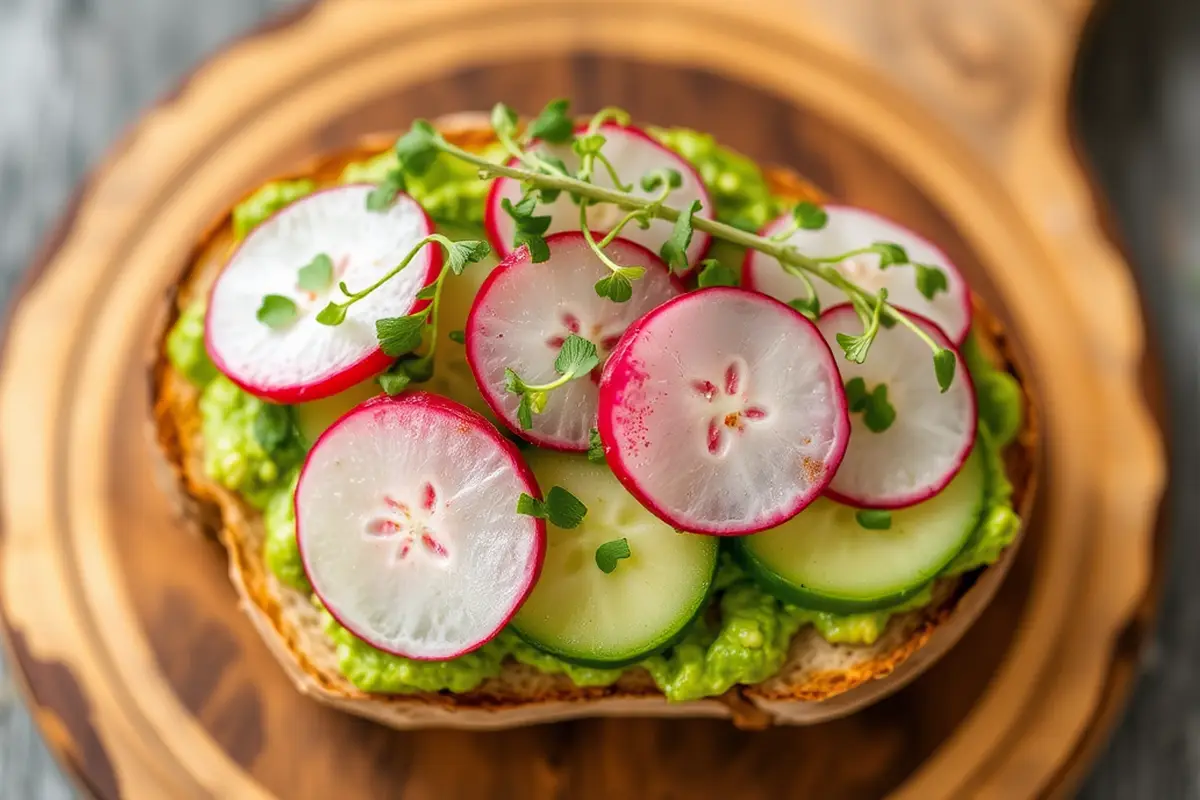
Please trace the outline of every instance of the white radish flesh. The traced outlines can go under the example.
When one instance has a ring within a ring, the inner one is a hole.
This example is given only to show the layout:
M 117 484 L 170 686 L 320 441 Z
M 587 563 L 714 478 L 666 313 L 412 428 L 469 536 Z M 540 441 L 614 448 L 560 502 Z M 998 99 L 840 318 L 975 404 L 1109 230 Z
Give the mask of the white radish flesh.
M 336 283 L 343 280 L 352 291 L 365 289 L 394 268 L 434 227 L 422 208 L 408 195 L 399 195 L 386 212 L 368 212 L 365 201 L 373 186 L 354 184 L 325 189 L 296 201 L 255 228 L 235 251 L 213 287 L 206 320 L 206 344 L 216 366 L 242 388 L 265 399 L 283 403 L 305 402 L 337 394 L 384 370 L 392 361 L 380 350 L 375 331 L 376 319 L 413 314 L 428 302 L 415 297 L 436 275 L 441 262 L 436 247 L 429 244 L 402 272 L 350 308 L 343 323 L 332 327 L 315 321 L 319 311 L 339 294 Z M 266 295 L 284 296 L 296 305 L 296 319 L 285 325 L 270 328 L 255 316 Z M 322 253 L 330 258 L 335 268 L 329 286 L 319 292 L 299 289 L 298 272 Z
M 959 271 L 942 250 L 910 230 L 873 212 L 849 206 L 826 205 L 828 223 L 820 230 L 798 230 L 785 240 L 806 256 L 831 257 L 880 242 L 895 243 L 904 248 L 910 262 L 879 269 L 880 256 L 875 253 L 859 254 L 833 265 L 839 272 L 861 287 L 873 293 L 886 287 L 892 304 L 928 318 L 940 326 L 956 344 L 961 344 L 970 328 L 972 313 L 969 287 Z M 775 258 L 752 249 L 747 255 L 743 272 L 743 285 L 786 302 L 807 297 L 808 290 L 803 280 L 786 272 Z M 918 290 L 915 263 L 936 267 L 945 276 L 946 289 L 935 292 L 931 300 Z M 822 310 L 846 302 L 845 294 L 828 283 L 814 276 L 812 280 Z M 790 212 L 768 224 L 761 234 L 768 237 L 786 229 L 791 221 Z
M 940 391 L 929 346 L 902 324 L 880 329 L 862 365 L 844 358 L 836 341 L 836 333 L 861 334 L 864 328 L 853 308 L 847 304 L 828 309 L 817 324 L 831 346 L 839 351 L 837 363 L 845 382 L 861 377 L 867 393 L 876 392 L 880 384 L 887 385 L 887 400 L 895 412 L 895 418 L 883 431 L 870 430 L 862 413 L 851 413 L 852 434 L 844 459 L 828 490 L 831 497 L 861 508 L 891 509 L 911 506 L 936 494 L 953 479 L 970 453 L 976 433 L 976 408 L 971 376 L 958 352 L 954 379 L 947 392 Z M 953 350 L 952 342 L 933 323 L 918 317 L 916 321 L 940 346 Z
M 623 484 L 654 513 L 681 530 L 722 535 L 743 535 L 773 527 L 792 517 L 820 494 L 839 465 L 850 433 L 842 387 L 831 352 L 814 325 L 797 312 L 764 295 L 733 288 L 712 288 L 687 294 L 659 307 L 629 328 L 605 367 L 600 386 L 599 430 L 609 464 Z
M 521 397 L 505 390 L 505 368 L 511 368 L 529 385 L 544 385 L 558 378 L 554 363 L 565 338 L 573 333 L 595 343 L 602 364 L 628 326 L 650 310 L 680 294 L 683 289 L 659 258 L 637 244 L 618 238 L 605 248 L 606 255 L 621 266 L 643 266 L 647 272 L 632 283 L 632 299 L 619 304 L 597 294 L 593 284 L 611 273 L 578 231 L 548 236 L 549 260 L 534 264 L 525 249 L 512 254 L 489 277 L 477 296 L 467 327 L 467 355 L 478 384 L 493 412 L 512 430 L 537 445 L 560 450 L 587 450 L 590 430 L 596 425 L 599 367 L 591 375 L 571 381 L 549 393 L 545 409 L 532 417 L 533 425 L 528 431 L 522 428 L 516 414 Z
M 545 522 L 515 512 L 521 492 L 539 496 L 535 480 L 516 449 L 479 415 L 452 401 L 422 392 L 408 392 L 393 398 L 381 397 L 359 406 L 322 435 L 308 456 L 295 495 L 297 534 L 303 565 L 315 592 L 332 615 L 352 633 L 380 650 L 410 658 L 442 661 L 475 649 L 494 637 L 525 600 L 540 570 L 545 550 Z

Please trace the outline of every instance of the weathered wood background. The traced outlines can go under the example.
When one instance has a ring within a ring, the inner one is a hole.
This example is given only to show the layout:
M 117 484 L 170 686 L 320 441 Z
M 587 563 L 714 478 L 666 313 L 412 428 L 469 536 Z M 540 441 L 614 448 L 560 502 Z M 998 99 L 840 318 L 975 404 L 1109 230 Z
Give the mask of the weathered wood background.
M 1200 472 L 1197 429 L 1190 417 L 1197 405 L 1197 344 L 1200 334 L 1200 147 L 1200 5 L 1193 0 L 1110 0 L 1081 62 L 1075 114 L 1082 142 L 1111 201 L 1144 287 L 1148 313 L 1168 361 L 1173 418 L 1172 574 L 1164 600 L 1163 617 L 1129 713 L 1082 795 L 1099 798 L 1200 798 L 1200 682 L 1194 665 L 1200 653 L 1200 586 L 1190 573 L 1200 558 L 1200 540 L 1192 533 L 1200 516 L 1200 497 L 1192 488 Z M 0 292 L 6 299 L 74 184 L 140 110 L 213 49 L 292 0 L 0 0 Z M 71 796 L 71 790 L 43 747 L 8 677 L 0 685 L 0 798 L 54 798 Z

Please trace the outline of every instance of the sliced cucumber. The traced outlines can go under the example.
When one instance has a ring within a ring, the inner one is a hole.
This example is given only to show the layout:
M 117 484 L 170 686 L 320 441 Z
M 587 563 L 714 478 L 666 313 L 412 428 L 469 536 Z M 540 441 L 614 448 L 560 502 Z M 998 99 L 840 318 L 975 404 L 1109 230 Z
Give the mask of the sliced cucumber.
M 737 557 L 764 589 L 786 602 L 809 608 L 842 614 L 891 607 L 911 597 L 928 585 L 965 545 L 979 523 L 985 496 L 985 466 L 977 444 L 957 476 L 937 495 L 919 504 L 890 512 L 891 524 L 887 530 L 867 529 L 856 520 L 857 509 L 823 497 L 784 524 L 764 532 L 733 541 Z
M 589 462 L 585 456 L 532 450 L 526 456 L 544 494 L 557 484 L 571 492 L 589 508 L 581 526 L 565 530 L 548 523 L 547 550 L 542 572 L 531 594 L 510 625 L 528 643 L 567 661 L 586 666 L 611 667 L 627 665 L 670 646 L 682 636 L 696 616 L 704 611 L 717 566 L 718 540 L 712 537 L 675 532 L 629 495 L 605 465 Z M 627 540 L 630 556 L 620 560 L 609 574 L 599 569 L 595 553 L 604 543 L 622 539 Z

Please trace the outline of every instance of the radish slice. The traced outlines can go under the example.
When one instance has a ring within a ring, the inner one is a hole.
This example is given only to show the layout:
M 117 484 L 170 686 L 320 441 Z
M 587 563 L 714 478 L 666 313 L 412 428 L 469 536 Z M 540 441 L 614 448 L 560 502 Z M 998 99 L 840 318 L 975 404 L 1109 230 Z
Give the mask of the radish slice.
M 837 255 L 878 242 L 892 242 L 903 247 L 912 263 L 878 269 L 879 256 L 874 253 L 855 256 L 836 265 L 839 272 L 873 293 L 884 287 L 889 291 L 889 302 L 930 319 L 945 331 L 956 344 L 961 344 L 970 328 L 972 313 L 969 287 L 958 270 L 941 249 L 910 230 L 872 212 L 848 206 L 831 205 L 824 208 L 829 217 L 826 226 L 819 230 L 799 230 L 786 241 L 806 255 L 824 257 Z M 779 262 L 771 256 L 752 250 L 746 256 L 743 273 L 743 285 L 786 302 L 807 296 L 808 291 L 802 280 L 785 272 Z M 945 275 L 947 290 L 938 290 L 930 300 L 917 289 L 916 270 L 913 263 L 936 266 Z M 824 281 L 815 278 L 813 282 L 822 310 L 846 301 L 845 295 Z M 760 234 L 768 237 L 788 227 L 792 215 L 786 214 L 767 225 Z
M 852 436 L 844 459 L 827 492 L 838 501 L 863 508 L 894 509 L 911 506 L 939 493 L 954 478 L 969 455 L 975 438 L 977 420 L 974 391 L 970 375 L 962 358 L 944 333 L 930 321 L 910 314 L 939 345 L 954 351 L 957 359 L 954 381 L 944 394 L 939 390 L 929 346 L 904 326 L 881 328 L 863 365 L 838 356 L 837 363 L 846 382 L 862 377 L 867 392 L 874 392 L 881 383 L 887 386 L 887 399 L 896 414 L 890 425 L 878 433 L 867 426 L 865 414 L 851 413 Z M 833 348 L 837 348 L 836 333 L 861 334 L 864 327 L 849 303 L 826 310 L 817 325 Z
M 797 514 L 823 491 L 841 461 L 850 433 L 844 393 L 832 354 L 815 326 L 793 309 L 764 295 L 722 286 L 685 294 L 655 309 L 629 328 L 605 367 L 600 386 L 599 430 L 608 462 L 619 479 L 648 509 L 680 530 L 721 535 L 744 535 L 776 526 Z
M 295 498 L 297 537 L 304 568 L 316 594 L 332 615 L 352 633 L 380 650 L 412 659 L 443 660 L 474 650 L 494 637 L 525 600 L 541 568 L 545 547 L 545 522 L 514 511 L 521 492 L 540 497 L 535 480 L 514 446 L 479 415 L 452 401 L 422 392 L 409 392 L 394 398 L 380 397 L 358 406 L 322 435 L 304 463 Z
M 639 245 L 617 238 L 604 251 L 617 265 L 646 267 L 643 277 L 633 282 L 633 297 L 621 304 L 597 295 L 593 285 L 610 271 L 595 255 L 580 232 L 566 232 L 547 237 L 550 256 L 546 262 L 532 263 L 526 248 L 513 252 L 487 279 L 476 298 L 466 329 L 467 357 L 482 393 L 495 414 L 514 432 L 537 445 L 557 450 L 587 451 L 590 429 L 595 427 L 598 401 L 599 367 L 590 378 L 576 379 L 550 392 L 544 411 L 533 416 L 533 428 L 524 431 L 517 419 L 519 396 L 505 390 L 505 368 L 511 368 L 529 384 L 545 384 L 559 377 L 553 365 L 565 338 L 574 333 L 595 343 L 602 363 L 630 324 L 655 307 L 683 292 L 682 286 L 658 257 Z
M 382 352 L 376 338 L 375 323 L 379 318 L 409 315 L 428 303 L 415 296 L 436 277 L 440 264 L 437 248 L 428 245 L 405 270 L 349 309 L 345 322 L 337 326 L 322 325 L 314 317 L 338 292 L 337 281 L 344 281 L 353 292 L 369 286 L 397 265 L 420 240 L 434 230 L 431 221 L 417 202 L 403 193 L 386 212 L 368 212 L 365 201 L 374 186 L 357 183 L 323 190 L 296 201 L 254 229 L 236 250 L 213 287 L 206 320 L 206 346 L 217 368 L 251 394 L 283 404 L 310 401 L 337 394 L 384 370 L 393 360 Z M 256 314 L 266 295 L 289 297 L 299 311 L 295 321 L 275 329 L 258 321 Z M 298 288 L 298 271 L 323 253 L 334 262 L 334 276 L 327 289 L 313 293 Z
M 633 186 L 631 195 L 649 198 L 658 193 L 642 190 L 640 178 L 654 169 L 673 168 L 682 175 L 682 185 L 670 194 L 668 201 L 673 207 L 686 208 L 696 199 L 703 204 L 695 216 L 711 219 L 714 212 L 713 202 L 701 178 L 691 164 L 638 128 L 611 123 L 600 126 L 599 132 L 607 139 L 601 152 L 611 161 L 622 181 Z M 500 206 L 505 198 L 516 204 L 524 192 L 520 182 L 509 178 L 497 178 L 493 183 L 487 201 L 485 222 L 489 239 L 496 252 L 504 256 L 512 252 L 515 227 L 512 219 Z M 551 216 L 550 233 L 579 229 L 579 207 L 563 192 L 554 202 L 538 205 L 536 214 Z M 657 253 L 671 234 L 674 223 L 655 219 L 646 230 L 632 223 L 622 230 L 623 236 Z M 589 208 L 589 227 L 596 233 L 607 231 L 627 213 L 610 203 Z M 711 239 L 710 234 L 696 230 L 687 249 L 689 269 L 680 274 L 690 274 L 708 250 Z M 560 157 L 570 171 L 579 168 L 579 158 L 568 145 L 539 145 L 532 150 Z M 602 165 L 598 164 L 592 180 L 595 185 L 610 188 L 615 187 L 611 177 Z

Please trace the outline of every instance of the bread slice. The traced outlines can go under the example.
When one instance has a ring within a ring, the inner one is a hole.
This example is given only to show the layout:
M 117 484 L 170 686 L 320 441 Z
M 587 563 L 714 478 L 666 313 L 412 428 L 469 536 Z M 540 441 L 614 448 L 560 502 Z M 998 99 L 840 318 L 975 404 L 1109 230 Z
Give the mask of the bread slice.
M 945 652 L 980 613 L 993 594 L 1013 558 L 1014 544 L 995 565 L 967 576 L 937 582 L 934 601 L 926 608 L 894 617 L 879 640 L 870 646 L 830 645 L 808 626 L 795 636 L 786 665 L 777 675 L 759 685 L 738 687 L 720 697 L 685 703 L 667 703 L 647 673 L 635 668 L 610 687 L 579 688 L 564 676 L 548 675 L 514 661 L 505 665 L 501 675 L 466 693 L 425 693 L 391 696 L 362 693 L 339 673 L 333 647 L 324 632 L 322 619 L 308 597 L 279 583 L 266 567 L 263 556 L 264 527 L 259 513 L 205 475 L 197 390 L 166 360 L 165 328 L 159 331 L 151 371 L 155 435 L 164 458 L 166 480 L 186 519 L 218 537 L 228 551 L 230 576 L 247 614 L 300 691 L 330 705 L 397 727 L 501 728 L 577 717 L 611 715 L 725 717 L 744 727 L 812 723 L 846 714 L 901 687 Z M 180 311 L 207 292 L 234 242 L 228 213 L 214 223 L 199 242 L 165 316 L 168 327 Z M 1018 510 L 1026 512 L 1033 493 L 1035 428 L 1027 398 L 1024 429 L 1006 454 Z M 367 138 L 355 147 L 315 159 L 284 178 L 308 177 L 322 184 L 335 181 L 346 164 L 386 151 L 395 137 L 383 136 Z M 439 120 L 438 127 L 449 140 L 464 148 L 482 148 L 494 140 L 485 118 L 475 114 Z M 977 327 L 983 331 L 984 348 L 1001 368 L 1015 371 L 1001 328 L 977 301 Z M 766 171 L 774 192 L 785 197 L 819 199 L 821 193 L 794 173 L 775 167 Z

